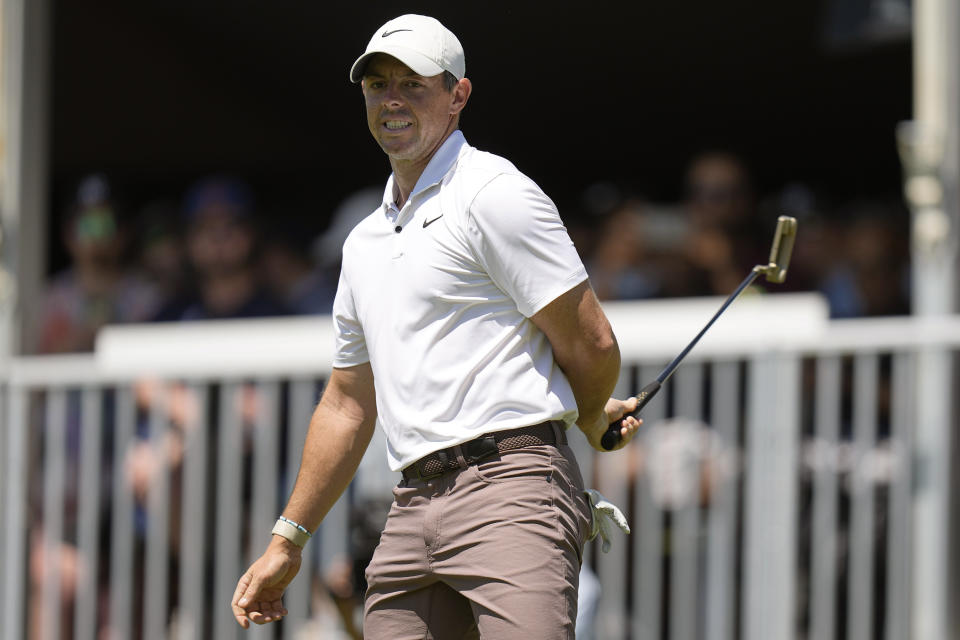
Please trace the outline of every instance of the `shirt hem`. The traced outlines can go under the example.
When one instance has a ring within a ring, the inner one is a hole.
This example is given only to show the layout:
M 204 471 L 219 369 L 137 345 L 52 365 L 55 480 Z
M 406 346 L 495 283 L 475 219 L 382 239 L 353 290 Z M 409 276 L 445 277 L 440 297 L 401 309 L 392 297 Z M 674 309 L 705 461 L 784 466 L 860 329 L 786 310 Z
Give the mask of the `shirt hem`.
M 519 309 L 524 316 L 531 317 L 562 295 L 588 279 L 588 275 L 584 267 L 579 270 L 562 281 L 554 288 L 550 290 L 542 296 L 533 304 L 529 306 L 529 309 Z

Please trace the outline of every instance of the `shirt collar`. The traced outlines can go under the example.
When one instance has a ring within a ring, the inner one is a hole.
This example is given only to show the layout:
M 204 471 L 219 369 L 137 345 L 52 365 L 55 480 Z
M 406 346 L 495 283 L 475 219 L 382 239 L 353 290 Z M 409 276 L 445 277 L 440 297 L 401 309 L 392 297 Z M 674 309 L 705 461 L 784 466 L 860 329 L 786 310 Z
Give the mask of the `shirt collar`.
M 467 143 L 461 131 L 458 129 L 453 131 L 433 155 L 414 187 L 409 199 L 431 186 L 439 184 L 455 163 L 462 148 Z M 392 172 L 387 181 L 383 197 L 383 209 L 385 213 L 389 211 L 394 202 L 393 192 L 394 188 L 394 176 Z

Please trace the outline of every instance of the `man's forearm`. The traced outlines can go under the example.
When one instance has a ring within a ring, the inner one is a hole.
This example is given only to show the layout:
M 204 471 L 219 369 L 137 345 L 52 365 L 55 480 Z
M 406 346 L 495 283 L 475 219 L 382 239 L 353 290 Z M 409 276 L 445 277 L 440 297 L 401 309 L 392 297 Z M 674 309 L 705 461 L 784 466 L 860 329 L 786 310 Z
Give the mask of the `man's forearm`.
M 579 411 L 578 426 L 586 432 L 594 428 L 599 422 L 619 376 L 620 360 L 619 347 L 609 323 L 589 283 L 585 280 L 554 300 L 531 318 L 536 325 L 547 337 L 551 345 L 555 359 L 571 386 Z M 599 443 L 600 434 L 594 439 Z
M 266 551 L 252 564 L 239 580 L 231 605 L 236 620 L 245 629 L 252 623 L 261 624 L 278 620 L 287 614 L 280 597 L 301 566 L 303 537 L 297 525 L 313 531 L 349 484 L 369 443 L 374 428 L 377 411 L 372 369 L 369 362 L 350 367 L 334 368 L 322 398 L 312 417 L 294 490 L 282 516 L 295 524 L 278 522 L 277 534 L 272 536 Z
M 604 413 L 604 406 L 615 388 L 619 373 L 621 360 L 618 346 L 614 338 L 611 344 L 601 348 L 595 348 L 578 359 L 577 366 L 568 366 L 564 371 L 573 391 L 579 411 L 577 425 L 583 430 L 593 428 Z
M 353 477 L 372 436 L 375 425 L 376 413 L 372 377 L 368 365 L 351 369 L 335 371 L 321 400 L 313 414 L 305 442 L 299 470 L 294 488 L 283 515 L 314 532 L 323 518 L 344 491 Z
M 353 477 L 372 436 L 375 421 L 371 420 L 366 424 L 351 423 L 338 416 L 332 415 L 320 404 L 314 413 L 305 443 L 300 467 L 295 485 L 283 515 L 303 525 L 312 531 L 318 527 L 323 518 L 344 491 Z

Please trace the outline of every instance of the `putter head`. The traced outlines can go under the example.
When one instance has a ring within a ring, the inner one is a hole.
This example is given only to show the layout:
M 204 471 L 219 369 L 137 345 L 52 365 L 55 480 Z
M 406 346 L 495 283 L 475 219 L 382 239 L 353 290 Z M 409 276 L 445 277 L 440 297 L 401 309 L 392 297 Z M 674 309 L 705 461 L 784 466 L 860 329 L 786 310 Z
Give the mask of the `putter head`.
M 781 283 L 785 281 L 788 268 L 797 231 L 797 222 L 795 218 L 788 216 L 779 216 L 775 232 L 768 265 L 762 269 L 768 282 Z

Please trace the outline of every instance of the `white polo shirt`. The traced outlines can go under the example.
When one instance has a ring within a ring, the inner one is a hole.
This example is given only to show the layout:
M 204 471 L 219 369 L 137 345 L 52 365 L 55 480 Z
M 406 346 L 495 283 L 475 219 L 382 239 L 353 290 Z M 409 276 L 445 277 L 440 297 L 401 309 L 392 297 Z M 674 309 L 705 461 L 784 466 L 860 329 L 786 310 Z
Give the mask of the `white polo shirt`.
M 370 361 L 374 375 L 379 422 L 386 433 L 389 468 L 397 471 L 431 452 L 473 439 L 483 433 L 531 425 L 555 418 L 574 423 L 578 412 L 570 385 L 555 362 L 548 339 L 528 318 L 588 276 L 552 201 L 506 159 L 470 147 L 458 129 L 437 150 L 404 206 L 398 211 L 394 204 L 392 174 L 386 185 L 383 205 L 356 226 L 344 243 L 342 271 L 333 310 L 336 340 L 334 367 L 347 367 Z

